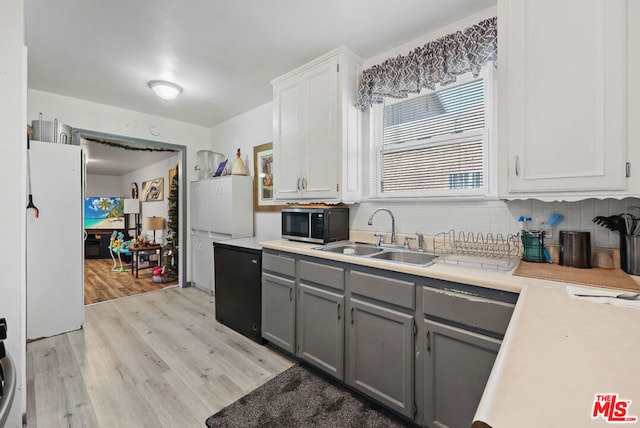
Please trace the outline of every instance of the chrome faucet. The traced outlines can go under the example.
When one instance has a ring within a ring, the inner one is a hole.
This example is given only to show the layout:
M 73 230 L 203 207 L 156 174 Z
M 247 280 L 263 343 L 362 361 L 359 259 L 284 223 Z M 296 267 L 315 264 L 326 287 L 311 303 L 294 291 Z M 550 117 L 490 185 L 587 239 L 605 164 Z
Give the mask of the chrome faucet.
M 383 208 L 378 208 L 371 214 L 368 220 L 368 225 L 372 225 L 372 221 L 375 214 L 380 211 L 384 211 L 388 213 L 390 215 L 392 224 L 391 229 L 391 240 L 390 244 L 395 245 L 397 245 L 396 239 L 395 224 L 395 219 L 393 214 L 389 209 Z
M 424 251 L 424 236 L 422 233 L 418 232 L 416 232 L 416 234 L 418 238 L 418 251 Z

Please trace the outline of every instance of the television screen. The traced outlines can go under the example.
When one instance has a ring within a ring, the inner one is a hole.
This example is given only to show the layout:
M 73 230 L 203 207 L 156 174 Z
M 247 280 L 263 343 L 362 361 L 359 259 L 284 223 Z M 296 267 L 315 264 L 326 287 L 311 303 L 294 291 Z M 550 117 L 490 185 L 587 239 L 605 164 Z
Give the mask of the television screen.
M 84 229 L 106 229 L 110 230 L 121 229 L 125 229 L 124 204 L 124 198 L 118 197 L 91 197 L 85 198 L 84 205 Z

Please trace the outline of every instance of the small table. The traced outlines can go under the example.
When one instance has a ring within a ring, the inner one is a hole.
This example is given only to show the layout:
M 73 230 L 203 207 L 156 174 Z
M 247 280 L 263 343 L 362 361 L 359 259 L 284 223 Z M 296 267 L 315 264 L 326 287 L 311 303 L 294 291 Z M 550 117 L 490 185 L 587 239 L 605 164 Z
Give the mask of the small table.
M 129 249 L 132 253 L 132 275 L 135 273 L 136 278 L 138 278 L 138 273 L 140 269 L 146 269 L 151 268 L 157 266 L 161 266 L 162 254 L 162 245 L 148 245 L 146 246 L 130 246 Z M 157 265 L 152 264 L 150 259 L 148 260 L 149 266 L 140 267 L 140 256 L 149 254 L 154 253 L 158 255 Z

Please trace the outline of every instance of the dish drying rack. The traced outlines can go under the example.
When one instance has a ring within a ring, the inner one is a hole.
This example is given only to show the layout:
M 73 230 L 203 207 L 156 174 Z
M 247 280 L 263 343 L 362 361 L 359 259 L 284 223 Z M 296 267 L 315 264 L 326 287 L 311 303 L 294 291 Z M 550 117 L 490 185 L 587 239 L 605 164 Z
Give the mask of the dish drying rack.
M 457 233 L 452 229 L 448 232 L 442 232 L 433 236 L 433 246 L 434 254 L 439 257 L 439 262 L 500 270 L 509 270 L 517 264 L 520 255 L 519 234 L 509 234 L 505 235 L 501 233 L 494 234 L 490 233 L 485 234 L 461 231 Z

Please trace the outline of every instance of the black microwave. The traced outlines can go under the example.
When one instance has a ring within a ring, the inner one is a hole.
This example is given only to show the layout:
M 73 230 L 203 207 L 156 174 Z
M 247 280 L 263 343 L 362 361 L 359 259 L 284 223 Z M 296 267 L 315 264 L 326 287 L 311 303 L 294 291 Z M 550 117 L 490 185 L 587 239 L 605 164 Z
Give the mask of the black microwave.
M 292 240 L 323 244 L 337 241 L 348 240 L 349 236 L 349 209 L 345 207 L 335 208 L 286 208 L 282 210 L 282 238 Z

